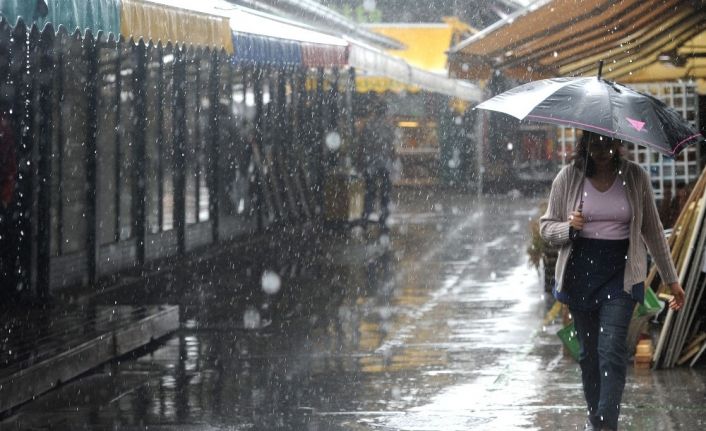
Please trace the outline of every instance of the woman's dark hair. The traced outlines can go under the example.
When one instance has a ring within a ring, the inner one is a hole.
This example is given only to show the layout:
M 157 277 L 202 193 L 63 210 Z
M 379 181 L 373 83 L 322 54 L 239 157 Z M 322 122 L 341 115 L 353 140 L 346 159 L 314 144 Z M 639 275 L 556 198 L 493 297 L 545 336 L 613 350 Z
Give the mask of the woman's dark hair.
M 601 139 L 613 140 L 612 139 L 589 131 L 583 131 L 582 135 L 575 148 L 572 158 L 571 158 L 575 166 L 582 170 L 586 165 L 586 177 L 593 177 L 595 174 L 595 164 L 592 158 L 588 157 L 588 148 L 590 141 Z M 616 169 L 619 167 L 621 159 L 620 151 L 613 154 L 613 162 Z M 586 164 L 586 156 L 588 159 Z

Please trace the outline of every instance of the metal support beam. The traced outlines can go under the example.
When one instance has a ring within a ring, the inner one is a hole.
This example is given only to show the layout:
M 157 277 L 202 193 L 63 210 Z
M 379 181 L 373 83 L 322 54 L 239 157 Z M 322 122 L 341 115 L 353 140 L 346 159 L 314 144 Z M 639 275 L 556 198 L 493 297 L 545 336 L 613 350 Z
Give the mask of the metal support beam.
M 14 132 L 17 169 L 15 186 L 10 204 L 6 210 L 7 218 L 4 222 L 10 224 L 8 231 L 9 237 L 5 240 L 12 254 L 10 259 L 14 258 L 14 262 L 7 265 L 9 290 L 14 293 L 26 291 L 31 288 L 30 281 L 30 272 L 32 267 L 31 242 L 29 235 L 20 235 L 19 232 L 29 232 L 24 215 L 29 213 L 31 209 L 31 204 L 25 192 L 32 190 L 29 186 L 30 177 L 23 175 L 23 162 L 29 150 L 29 142 L 27 118 L 29 114 L 30 105 L 24 104 L 30 97 L 30 89 L 26 80 L 28 76 L 27 29 L 22 21 L 13 30 L 10 44 L 11 60 L 7 82 L 11 88 L 11 95 L 7 101 L 12 106 L 10 117 Z
M 160 41 L 157 47 L 158 71 L 156 81 L 156 119 L 157 123 L 156 138 L 156 143 L 157 153 L 154 157 L 158 166 L 157 179 L 157 221 L 158 231 L 162 232 L 164 229 L 163 220 L 164 222 L 164 209 L 163 205 L 164 199 L 164 165 L 163 160 L 165 155 L 164 134 L 164 65 L 163 56 L 164 58 L 164 50 Z
M 202 161 L 201 159 L 204 148 L 202 140 L 200 123 L 201 113 L 201 64 L 202 52 L 200 49 L 195 51 L 188 52 L 194 52 L 194 56 L 191 60 L 195 68 L 194 87 L 195 112 L 194 127 L 194 134 L 192 144 L 193 146 L 189 149 L 191 158 L 190 162 L 193 169 L 192 176 L 193 174 L 195 200 L 194 211 L 194 217 L 195 223 L 200 223 L 200 208 L 201 192 L 200 185 L 201 179 Z
M 263 99 L 262 78 L 263 70 L 257 67 L 254 67 L 252 75 L 254 89 L 255 103 L 255 144 L 258 149 L 262 150 L 263 138 L 264 114 Z M 262 232 L 265 227 L 264 219 L 267 217 L 269 220 L 269 210 L 267 206 L 265 195 L 265 190 L 267 179 L 261 168 L 257 173 L 256 199 L 257 205 L 256 211 L 258 223 L 257 224 L 258 232 Z
M 173 113 L 172 118 L 173 122 L 174 174 L 174 226 L 176 233 L 178 250 L 181 255 L 186 251 L 186 238 L 185 233 L 186 223 L 185 218 L 186 214 L 185 209 L 186 175 L 185 171 L 186 157 L 185 139 L 186 135 L 186 71 L 185 48 L 176 44 L 174 48 L 173 75 Z
M 322 215 L 324 206 L 324 176 L 323 137 L 325 132 L 324 115 L 324 100 L 325 102 L 324 88 L 325 72 L 323 68 L 317 68 L 315 107 L 316 112 L 314 122 L 315 127 L 313 145 L 313 155 L 315 162 L 315 187 L 316 193 L 315 198 L 317 214 Z
M 136 239 L 136 249 L 137 265 L 142 266 L 145 262 L 146 218 L 146 160 L 147 94 L 147 52 L 144 40 L 140 39 L 137 45 L 133 45 L 133 51 L 135 58 L 135 69 L 132 75 L 132 83 L 135 100 L 135 128 L 133 137 L 134 141 L 134 161 L 132 174 L 134 179 L 134 192 L 132 202 L 133 206 L 132 211 L 133 215 L 134 235 Z
M 220 105 L 220 56 L 218 51 L 214 50 L 211 54 L 210 59 L 209 96 L 209 127 L 207 143 L 208 158 L 207 169 L 207 181 L 209 192 L 209 218 L 212 222 L 212 237 L 214 242 L 217 242 L 219 237 L 220 212 L 219 201 L 220 195 L 218 186 L 219 182 L 221 148 L 220 135 L 220 116 L 221 112 Z
M 98 240 L 97 193 L 97 125 L 98 87 L 97 83 L 99 78 L 98 69 L 98 58 L 95 40 L 89 29 L 84 36 L 83 45 L 83 53 L 86 70 L 86 83 L 84 88 L 86 99 L 85 113 L 86 123 L 85 137 L 86 153 L 86 239 L 88 278 L 89 283 L 96 282 L 98 275 L 99 247 Z
M 122 78 L 122 53 L 124 41 L 121 35 L 116 44 L 115 76 L 115 111 L 114 146 L 115 150 L 114 157 L 114 183 L 115 189 L 113 197 L 114 201 L 114 214 L 113 239 L 116 243 L 120 238 L 120 212 L 121 201 L 120 197 L 122 189 L 121 166 L 122 158 L 122 135 L 123 131 L 121 127 L 121 108 Z
M 49 297 L 50 283 L 51 230 L 51 204 L 52 134 L 54 89 L 53 91 L 54 57 L 54 44 L 55 38 L 53 25 L 48 24 L 42 33 L 39 47 L 40 51 L 38 76 L 39 88 L 39 117 L 37 139 L 38 162 L 36 163 L 37 187 L 37 211 L 35 219 L 37 227 L 36 236 L 37 258 L 37 274 L 36 285 L 38 297 Z

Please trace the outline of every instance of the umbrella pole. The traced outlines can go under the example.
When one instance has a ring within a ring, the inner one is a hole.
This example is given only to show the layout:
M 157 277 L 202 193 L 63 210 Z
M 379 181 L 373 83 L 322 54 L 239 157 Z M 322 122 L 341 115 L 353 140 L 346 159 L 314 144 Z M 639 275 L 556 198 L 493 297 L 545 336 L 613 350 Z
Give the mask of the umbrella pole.
M 578 213 L 582 213 L 583 209 L 584 199 L 584 186 L 585 184 L 587 167 L 589 154 L 588 153 L 588 149 L 586 149 L 586 154 L 584 159 L 584 163 L 582 175 L 581 196 L 580 203 L 578 209 Z
M 588 156 L 588 150 L 586 153 L 584 160 L 583 172 L 582 173 L 580 201 L 578 208 L 577 207 L 577 212 L 582 213 L 583 209 L 584 199 L 584 187 L 585 183 L 587 166 Z M 580 231 L 574 230 L 571 233 L 570 238 L 573 240 L 579 237 Z
M 600 60 L 598 66 L 598 70 L 597 77 L 599 80 L 601 79 L 603 64 L 604 63 L 603 60 Z
M 585 149 L 586 153 L 584 159 L 584 160 L 581 184 L 581 191 L 580 202 L 576 212 L 582 213 L 583 209 L 584 199 L 584 188 L 589 154 L 588 152 L 588 148 Z M 597 79 L 601 79 L 603 65 L 605 61 L 600 60 L 598 64 L 598 70 Z M 577 238 L 581 232 L 573 230 L 570 236 L 572 240 Z

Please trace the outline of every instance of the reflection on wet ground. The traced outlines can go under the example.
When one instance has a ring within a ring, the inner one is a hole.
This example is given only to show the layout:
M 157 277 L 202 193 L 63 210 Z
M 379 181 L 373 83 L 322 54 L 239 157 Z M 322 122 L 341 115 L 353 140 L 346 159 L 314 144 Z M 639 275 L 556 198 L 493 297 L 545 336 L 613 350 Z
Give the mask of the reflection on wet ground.
M 536 213 L 536 199 L 488 199 L 434 194 L 405 197 L 396 208 L 390 236 L 375 240 L 357 229 L 344 241 L 289 243 L 290 249 L 236 264 L 227 256 L 217 256 L 194 268 L 177 268 L 167 277 L 160 277 L 131 300 L 176 302 L 182 306 L 183 330 L 161 344 L 84 377 L 23 407 L 15 416 L 5 421 L 3 429 L 30 427 L 58 429 L 297 430 L 451 430 L 575 429 L 585 418 L 578 369 L 570 359 L 563 358 L 555 327 L 541 327 L 547 304 L 535 270 L 526 265 L 527 220 Z M 704 429 L 706 373 L 703 368 L 629 375 L 623 430 L 689 430 Z M 324 250 L 325 259 L 314 259 L 312 250 Z

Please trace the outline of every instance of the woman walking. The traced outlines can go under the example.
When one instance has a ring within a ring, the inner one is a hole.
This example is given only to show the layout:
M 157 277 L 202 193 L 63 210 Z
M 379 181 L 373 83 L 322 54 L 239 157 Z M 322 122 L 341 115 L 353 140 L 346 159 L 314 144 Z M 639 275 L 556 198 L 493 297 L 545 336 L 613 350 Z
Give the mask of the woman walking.
M 573 318 L 580 346 L 579 358 L 584 393 L 588 407 L 585 430 L 617 430 L 621 399 L 625 383 L 627 360 L 626 336 L 635 304 L 643 302 L 648 248 L 664 282 L 668 284 L 674 297 L 669 306 L 676 310 L 682 306 L 684 297 L 658 215 L 649 177 L 640 166 L 620 157 L 620 141 L 585 131 L 575 151 L 573 161 L 558 174 L 552 185 L 547 212 L 540 218 L 540 234 L 548 243 L 560 247 L 556 267 L 555 298 L 568 306 Z

